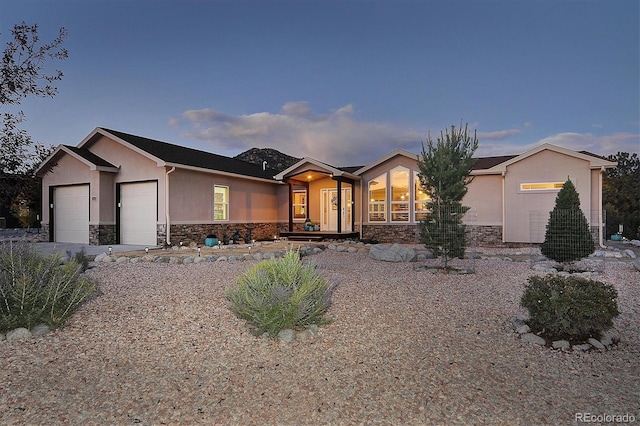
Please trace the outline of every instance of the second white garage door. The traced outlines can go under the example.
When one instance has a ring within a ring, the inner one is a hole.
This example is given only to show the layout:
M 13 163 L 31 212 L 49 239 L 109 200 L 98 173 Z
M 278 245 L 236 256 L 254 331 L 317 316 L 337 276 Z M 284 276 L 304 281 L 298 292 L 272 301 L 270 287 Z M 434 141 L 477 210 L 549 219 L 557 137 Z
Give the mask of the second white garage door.
M 125 184 L 121 184 L 120 189 L 120 244 L 145 245 L 153 246 L 157 245 L 157 182 L 149 182 Z

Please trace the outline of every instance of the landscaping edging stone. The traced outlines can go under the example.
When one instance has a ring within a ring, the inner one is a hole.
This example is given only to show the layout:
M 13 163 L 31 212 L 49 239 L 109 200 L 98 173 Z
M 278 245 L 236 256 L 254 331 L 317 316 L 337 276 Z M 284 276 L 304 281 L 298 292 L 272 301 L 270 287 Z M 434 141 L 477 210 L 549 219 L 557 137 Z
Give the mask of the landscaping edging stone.
M 568 340 L 559 340 L 549 341 L 542 337 L 532 332 L 526 322 L 529 319 L 527 314 L 522 314 L 512 319 L 511 323 L 515 333 L 519 335 L 521 340 L 524 342 L 542 346 L 548 346 L 555 350 L 582 352 L 593 350 L 611 350 L 615 343 L 619 342 L 619 337 L 613 330 L 609 330 L 604 333 L 599 340 L 592 337 L 585 342 L 577 343 L 572 345 Z

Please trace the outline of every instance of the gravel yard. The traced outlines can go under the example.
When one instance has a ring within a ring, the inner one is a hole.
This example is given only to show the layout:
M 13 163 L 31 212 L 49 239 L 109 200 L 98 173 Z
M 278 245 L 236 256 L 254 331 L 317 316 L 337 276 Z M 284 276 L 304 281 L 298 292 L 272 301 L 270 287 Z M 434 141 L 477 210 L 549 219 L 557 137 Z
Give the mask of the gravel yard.
M 416 265 L 377 262 L 362 254 L 348 254 L 327 250 L 309 258 L 327 279 L 338 281 L 329 315 L 335 320 L 310 340 L 287 343 L 251 336 L 245 323 L 234 316 L 225 303 L 224 292 L 252 262 L 217 262 L 192 265 L 102 263 L 87 272 L 99 282 L 103 294 L 82 307 L 65 328 L 30 340 L 0 343 L 0 424 L 160 425 L 165 424 L 284 425 L 350 424 L 412 425 L 419 424 L 574 424 L 576 412 L 600 415 L 632 415 L 640 422 L 640 275 L 630 263 L 610 262 L 599 279 L 617 286 L 621 313 L 614 325 L 622 341 L 610 351 L 562 352 L 521 342 L 511 327 L 527 277 L 534 273 L 526 262 L 510 262 L 497 259 L 477 260 L 475 275 L 443 275 L 414 270 Z

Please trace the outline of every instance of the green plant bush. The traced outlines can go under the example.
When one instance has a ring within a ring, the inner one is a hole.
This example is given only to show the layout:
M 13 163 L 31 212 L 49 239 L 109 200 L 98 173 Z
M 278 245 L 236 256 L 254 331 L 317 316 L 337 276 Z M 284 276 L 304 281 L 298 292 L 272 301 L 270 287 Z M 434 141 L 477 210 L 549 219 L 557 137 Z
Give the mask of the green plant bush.
M 521 305 L 529 310 L 530 317 L 528 324 L 533 331 L 551 339 L 565 339 L 573 341 L 584 340 L 590 337 L 599 337 L 603 331 L 611 327 L 613 318 L 620 314 L 617 304 L 617 291 L 612 285 L 579 277 L 551 275 L 541 277 L 530 277 L 521 300 Z
M 72 259 L 64 265 L 59 255 L 43 257 L 31 246 L 25 243 L 16 243 L 10 242 L 0 244 L 0 332 L 20 327 L 30 328 L 43 322 L 51 327 L 59 327 L 72 315 L 79 306 L 96 293 L 95 283 L 81 274 L 83 266 Z
M 328 322 L 324 315 L 329 306 L 333 286 L 329 285 L 311 265 L 302 263 L 298 251 L 289 250 L 283 258 L 263 261 L 249 268 L 238 280 L 237 289 L 227 291 L 226 296 L 232 310 L 237 316 L 245 320 L 255 327 L 255 334 L 260 335 L 266 332 L 273 338 L 282 330 L 299 328 L 314 324 L 320 325 Z

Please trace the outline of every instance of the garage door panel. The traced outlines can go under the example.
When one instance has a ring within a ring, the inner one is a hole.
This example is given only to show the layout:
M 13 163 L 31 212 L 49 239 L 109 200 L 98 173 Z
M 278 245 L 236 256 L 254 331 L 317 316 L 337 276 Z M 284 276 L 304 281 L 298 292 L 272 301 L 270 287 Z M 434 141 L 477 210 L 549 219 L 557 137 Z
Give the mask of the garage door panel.
M 67 242 L 89 244 L 89 185 L 77 185 L 79 186 L 60 187 L 54 189 L 54 239 L 58 242 Z
M 120 242 L 124 244 L 147 245 L 157 245 L 157 182 L 144 182 L 142 183 L 122 184 L 120 187 Z

